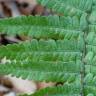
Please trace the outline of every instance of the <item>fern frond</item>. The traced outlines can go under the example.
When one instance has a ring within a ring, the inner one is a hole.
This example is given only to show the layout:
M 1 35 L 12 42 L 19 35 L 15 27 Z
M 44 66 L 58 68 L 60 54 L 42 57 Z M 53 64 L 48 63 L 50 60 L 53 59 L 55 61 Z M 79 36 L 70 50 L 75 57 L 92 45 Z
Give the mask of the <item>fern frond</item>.
M 89 16 L 88 20 L 89 24 L 88 27 L 88 31 L 86 35 L 87 35 L 86 42 L 86 52 L 84 62 L 85 60 L 85 69 L 84 84 L 85 84 L 84 87 L 84 95 L 87 96 L 85 95 L 91 96 L 95 96 L 96 94 L 96 11 L 92 10 L 91 14 Z M 94 5 L 96 5 L 95 0 L 92 1 L 94 1 Z
M 56 96 L 57 94 L 57 96 L 61 95 L 62 96 L 79 96 L 81 91 L 80 87 L 81 89 L 81 85 L 76 83 L 72 84 L 66 84 L 63 86 L 61 86 L 49 88 L 44 89 L 36 92 L 35 94 L 29 96 L 46 96 L 44 95 L 51 96 Z M 59 94 L 59 95 L 58 95 L 58 94 Z
M 18 76 L 22 76 L 22 78 L 26 78 L 36 80 L 40 80 L 40 81 L 44 80 L 49 81 L 60 81 L 64 80 L 65 76 L 66 76 L 70 75 L 71 76 L 75 76 L 77 73 L 77 76 L 81 74 L 80 73 L 82 66 L 82 62 L 80 61 L 82 56 L 81 50 L 82 52 L 82 46 L 80 42 L 80 44 L 76 41 L 64 40 L 56 40 L 58 41 L 52 40 L 39 40 L 41 41 L 34 40 L 30 41 L 32 42 L 27 42 L 23 43 L 5 46 L 1 46 L 0 51 L 1 52 L 0 56 L 1 58 L 5 57 L 10 60 L 11 60 L 11 63 L 6 65 L 1 65 L 0 68 L 1 73 L 5 74 L 9 74 L 9 73 L 14 75 L 18 77 Z M 7 69 L 8 67 L 10 68 L 9 70 Z M 41 74 L 38 73 L 42 72 L 41 73 Z M 24 73 L 24 75 L 21 74 Z M 72 44 L 75 43 L 74 45 Z M 15 59 L 15 63 L 14 61 Z M 58 66 L 59 64 L 59 68 Z M 72 68 L 71 66 L 72 64 Z M 45 67 L 46 65 L 46 69 Z M 30 69 L 30 73 L 29 71 Z M 77 42 L 77 45 L 76 43 Z M 74 46 L 75 45 L 77 46 Z M 65 72 L 65 75 L 64 74 Z
M 7 75 L 5 74 L 10 74 L 17 77 L 22 77 L 20 78 L 26 79 L 40 81 L 45 81 L 50 82 L 48 81 L 57 82 L 75 82 L 79 77 L 80 79 L 80 74 L 79 74 L 81 70 L 81 66 L 82 64 L 78 61 L 75 65 L 75 62 L 71 63 L 72 62 L 66 63 L 57 62 L 53 62 L 37 61 L 39 62 L 34 61 L 34 62 L 27 60 L 24 60 L 20 61 L 16 61 L 16 62 L 14 61 L 9 64 L 2 65 L 1 63 L 0 68 L 0 73 L 4 75 L 4 74 Z M 73 67 L 70 66 L 73 65 Z M 59 68 L 58 66 L 59 63 Z
M 93 1 L 94 0 L 82 0 L 84 1 L 80 0 L 70 0 L 72 1 L 68 0 L 58 0 L 60 1 L 56 0 L 45 0 L 47 1 L 43 0 L 37 0 L 41 5 L 46 6 L 49 8 L 50 8 L 54 11 L 60 13 L 64 15 L 71 16 L 75 15 L 79 15 L 79 16 L 83 13 L 90 12 L 92 7 Z
M 60 61 L 65 62 L 72 61 L 76 61 L 77 59 L 81 60 L 82 56 L 83 45 L 84 45 L 82 39 L 82 37 L 79 41 L 65 40 L 67 39 L 63 40 L 56 40 L 58 41 L 52 40 L 43 40 L 43 39 L 39 41 L 34 39 L 35 40 L 29 41 L 31 42 L 26 41 L 25 43 L 15 44 L 11 45 L 3 46 L 0 47 L 0 58 L 2 58 L 6 57 L 6 58 L 11 60 L 15 59 L 18 60 L 22 60 L 28 58 L 26 59 L 31 59 L 33 61 L 43 60 L 44 61 L 56 61 L 54 62 Z
M 83 14 L 79 19 L 77 16 L 71 17 L 65 17 L 53 16 L 43 17 L 37 16 L 35 17 L 31 16 L 27 16 L 26 18 L 26 16 L 14 18 L 14 19 L 12 18 L 8 19 L 0 20 L 0 32 L 2 33 L 6 33 L 10 35 L 11 33 L 11 35 L 14 34 L 18 34 L 32 36 L 34 37 L 34 34 L 36 34 L 35 38 L 37 36 L 40 35 L 38 34 L 44 35 L 45 38 L 47 34 L 50 34 L 50 35 L 53 34 L 56 36 L 55 33 L 63 35 L 62 34 L 62 33 L 67 34 L 67 33 L 65 33 L 67 31 L 69 33 L 70 31 L 74 32 L 72 31 L 81 31 L 85 29 L 87 25 L 87 23 L 86 19 L 87 15 L 85 14 Z M 46 37 L 48 38 L 49 35 Z
M 84 78 L 84 82 L 85 86 L 84 84 L 84 90 L 85 96 L 88 94 L 92 94 L 94 96 L 96 95 L 96 67 L 94 68 L 95 67 L 91 65 L 89 69 L 90 69 L 89 72 L 87 71 L 85 76 Z M 87 68 L 90 66 L 86 65 L 86 69 Z M 94 73 L 95 71 L 95 75 Z
M 5 62 L 5 64 L 0 63 L 0 74 L 3 75 L 11 74 L 13 76 L 20 77 L 24 79 L 34 80 L 39 81 L 45 81 L 50 82 L 48 81 L 57 82 L 62 82 L 65 84 L 62 86 L 47 88 L 39 91 L 32 95 L 33 96 L 82 96 L 95 96 L 96 94 L 96 38 L 96 18 L 95 9 L 96 11 L 95 5 L 96 7 L 96 0 L 58 0 L 38 0 L 39 3 L 50 8 L 54 11 L 64 15 L 66 16 L 50 16 L 46 17 L 36 16 L 26 16 L 14 18 L 0 20 L 0 32 L 2 33 L 6 33 L 9 35 L 14 35 L 18 34 L 22 35 L 26 35 L 32 38 L 32 40 L 30 41 L 22 42 L 18 44 L 9 45 L 5 46 L 0 46 L 0 57 L 1 59 L 5 57 L 11 62 Z
M 82 96 L 80 95 L 81 93 L 81 84 L 77 79 L 77 82 L 70 84 L 66 83 L 62 86 L 53 87 L 49 87 L 44 89 L 42 89 L 33 94 L 29 95 L 23 94 L 25 95 L 19 95 L 22 96 L 47 96 L 45 95 L 50 96 Z M 78 82 L 80 83 L 77 83 Z

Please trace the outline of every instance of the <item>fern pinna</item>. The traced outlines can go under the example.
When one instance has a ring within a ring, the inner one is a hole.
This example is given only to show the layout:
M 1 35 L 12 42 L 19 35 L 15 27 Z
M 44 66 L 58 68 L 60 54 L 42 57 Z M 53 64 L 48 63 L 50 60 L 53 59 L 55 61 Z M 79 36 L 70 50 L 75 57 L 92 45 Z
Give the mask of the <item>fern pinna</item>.
M 40 90 L 30 96 L 96 96 L 96 42 L 96 0 L 37 0 L 40 4 L 49 8 L 57 13 L 62 14 L 62 16 L 57 16 L 57 15 L 45 17 L 43 16 L 24 16 L 15 18 L 11 18 L 0 20 L 0 32 L 5 33 L 9 35 L 15 35 L 17 34 L 29 36 L 33 39 L 32 40 L 24 42 L 22 42 L 18 44 L 14 44 L 0 47 L 0 58 L 4 58 L 5 57 L 10 60 L 10 62 L 6 62 L 6 64 L 0 64 L 0 74 L 5 75 L 10 74 L 13 76 L 21 77 L 24 79 L 34 80 L 38 81 L 55 82 L 61 82 L 65 83 L 61 86 L 54 87 L 50 88 L 47 88 Z

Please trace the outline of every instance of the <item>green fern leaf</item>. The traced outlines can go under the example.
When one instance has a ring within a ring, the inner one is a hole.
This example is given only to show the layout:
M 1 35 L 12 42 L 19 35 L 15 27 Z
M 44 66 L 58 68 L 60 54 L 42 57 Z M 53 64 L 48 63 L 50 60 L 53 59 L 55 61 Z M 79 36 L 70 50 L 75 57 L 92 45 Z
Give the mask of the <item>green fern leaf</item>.
M 9 35 L 15 35 L 17 34 L 30 36 L 33 39 L 30 41 L 22 42 L 18 44 L 9 45 L 5 46 L 0 46 L 0 58 L 3 59 L 4 57 L 9 60 L 9 62 L 5 62 L 5 64 L 0 63 L 0 74 L 3 75 L 11 74 L 13 76 L 22 77 L 20 78 L 39 81 L 45 81 L 50 82 L 48 81 L 57 82 L 62 82 L 65 84 L 62 86 L 54 87 L 50 88 L 46 88 L 37 92 L 31 96 L 86 96 L 96 96 L 96 13 L 96 0 L 58 0 L 38 0 L 39 3 L 47 7 L 52 9 L 53 11 L 58 12 L 61 14 L 63 13 L 66 16 L 50 16 L 46 17 L 36 16 L 27 16 L 20 17 L 1 20 L 0 21 L 0 32 L 2 33 L 6 33 Z
M 39 41 L 35 40 L 30 41 L 32 42 L 27 42 L 19 44 L 5 46 L 1 46 L 0 51 L 1 52 L 0 56 L 1 58 L 5 57 L 10 60 L 11 60 L 11 63 L 6 65 L 1 65 L 0 68 L 1 68 L 0 73 L 7 74 L 11 73 L 16 76 L 22 76 L 22 78 L 27 78 L 28 76 L 28 79 L 40 80 L 40 81 L 44 80 L 49 81 L 59 81 L 57 82 L 64 80 L 65 76 L 69 75 L 70 75 L 69 78 L 72 74 L 73 78 L 76 78 L 74 77 L 77 73 L 76 79 L 78 77 L 81 70 L 82 64 L 80 61 L 81 59 L 82 53 L 79 51 L 82 51 L 82 46 L 79 46 L 78 42 L 75 47 L 74 45 L 73 47 L 73 43 L 70 42 L 70 40 L 60 40 L 56 41 L 52 40 L 46 40 L 48 41 L 42 40 Z M 8 66 L 11 69 L 7 70 Z M 37 74 L 41 72 L 41 76 L 40 74 Z M 76 40 L 74 43 L 77 42 Z M 66 46 L 62 46 L 65 45 L 66 43 Z M 72 65 L 73 67 L 70 66 Z M 55 72 L 58 71 L 57 73 Z M 68 74 L 66 73 L 69 72 Z M 23 75 L 21 74 L 24 73 Z M 78 43 L 78 47 L 77 45 Z M 59 64 L 59 68 L 58 66 Z M 45 67 L 46 65 L 46 69 Z M 17 71 L 18 69 L 18 73 Z M 29 71 L 30 69 L 30 73 Z M 57 76 L 57 80 L 56 78 Z M 65 75 L 64 74 L 65 72 Z
M 71 17 L 67 17 L 51 16 L 45 17 L 35 16 L 37 17 L 29 16 L 25 17 L 27 16 L 25 16 L 13 18 L 0 20 L 0 32 L 2 33 L 6 33 L 10 35 L 10 34 L 12 35 L 16 34 L 14 35 L 19 34 L 24 35 L 31 36 L 35 38 L 37 37 L 40 38 L 40 36 L 44 38 L 50 38 L 49 34 L 50 35 L 55 37 L 53 38 L 55 38 L 60 35 L 57 34 L 61 34 L 62 37 L 62 33 L 69 34 L 66 32 L 70 31 L 68 32 L 72 31 L 75 35 L 74 31 L 75 31 L 77 35 L 79 31 L 83 31 L 87 26 L 87 22 L 86 18 L 87 16 L 88 15 L 84 14 L 80 17 L 80 20 L 77 16 Z M 83 17 L 83 21 L 82 19 Z
M 66 84 L 63 86 L 54 87 L 50 88 L 46 88 L 35 93 L 36 94 L 30 95 L 21 95 L 24 96 L 47 96 L 45 95 L 50 96 L 80 96 L 80 92 L 81 92 L 80 88 L 81 86 L 75 83 L 73 84 Z
M 41 5 L 46 6 L 49 8 L 50 8 L 54 11 L 58 12 L 66 16 L 72 16 L 76 15 L 80 16 L 82 13 L 86 13 L 91 11 L 93 1 L 91 0 L 82 0 L 84 1 L 80 0 L 70 0 L 72 1 L 68 0 L 58 0 L 60 1 L 56 0 L 37 0 Z

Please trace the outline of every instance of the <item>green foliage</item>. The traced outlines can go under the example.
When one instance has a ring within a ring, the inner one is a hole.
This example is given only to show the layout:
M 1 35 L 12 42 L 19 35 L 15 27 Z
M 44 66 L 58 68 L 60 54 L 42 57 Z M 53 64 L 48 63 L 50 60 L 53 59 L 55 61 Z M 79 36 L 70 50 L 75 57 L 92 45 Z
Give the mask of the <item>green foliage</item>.
M 39 34 L 41 38 L 42 35 L 44 35 L 44 37 L 48 35 L 55 34 L 53 35 L 58 34 L 56 35 L 64 33 L 68 34 L 66 32 L 67 31 L 73 31 L 78 30 L 78 31 L 82 30 L 87 26 L 86 17 L 88 15 L 84 14 L 81 14 L 83 15 L 79 18 L 76 16 L 71 17 L 67 16 L 68 17 L 61 16 L 63 17 L 55 16 L 50 16 L 46 17 L 36 16 L 37 17 L 31 16 L 29 16 L 25 17 L 27 16 L 18 17 L 14 19 L 12 18 L 8 19 L 0 20 L 0 32 L 1 30 L 4 34 L 4 32 L 10 35 L 11 33 L 11 35 L 18 34 L 22 34 L 34 37 L 36 37 L 34 38 L 38 37 Z M 65 31 L 65 32 L 61 32 L 64 31 Z
M 48 96 L 79 96 L 81 95 L 77 93 L 80 93 L 80 87 L 78 85 L 70 84 L 72 85 L 66 84 L 64 86 L 60 86 L 51 88 L 47 88 L 37 92 L 31 96 L 46 96 L 44 95 L 46 94 Z M 24 96 L 26 96 L 25 94 Z M 30 96 L 32 95 L 28 95 Z
M 82 0 L 84 1 L 80 0 L 70 0 L 72 1 L 68 0 L 58 0 L 60 1 L 56 0 L 37 0 L 39 3 L 45 6 L 47 6 L 47 7 L 52 9 L 52 10 L 60 13 L 68 16 L 72 16 L 76 15 L 80 16 L 82 13 L 89 12 L 91 11 L 92 3 L 93 5 L 93 0 Z M 95 3 L 95 0 L 94 1 Z
M 21 77 L 24 79 L 50 82 L 48 81 L 55 82 L 63 82 L 64 84 L 65 85 L 50 88 L 46 88 L 42 90 L 40 90 L 30 96 L 96 96 L 96 0 L 42 0 L 38 0 L 39 3 L 50 8 L 54 11 L 60 14 L 62 14 L 65 16 L 56 16 L 58 15 L 45 17 L 43 16 L 24 16 L 15 18 L 11 18 L 0 20 L 0 32 L 2 33 L 6 33 L 9 35 L 15 35 L 17 34 L 29 36 L 33 39 L 32 40 L 24 42 L 20 42 L 19 44 L 16 44 L 4 46 L 0 46 L 0 57 L 1 59 L 5 57 L 9 60 L 10 60 L 10 62 L 6 62 L 6 64 L 0 64 L 0 74 L 5 75 L 10 74 L 13 76 Z

